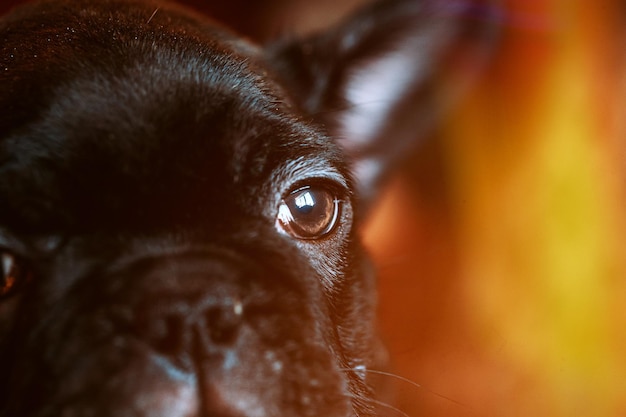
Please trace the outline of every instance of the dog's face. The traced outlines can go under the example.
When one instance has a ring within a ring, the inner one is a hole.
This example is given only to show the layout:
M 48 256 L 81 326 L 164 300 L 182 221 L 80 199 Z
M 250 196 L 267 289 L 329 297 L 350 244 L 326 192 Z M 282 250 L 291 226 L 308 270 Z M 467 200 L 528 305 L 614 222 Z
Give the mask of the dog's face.
M 7 416 L 220 416 L 365 416 L 374 408 L 366 370 L 380 366 L 381 351 L 374 330 L 374 282 L 358 237 L 358 223 L 380 178 L 425 123 L 414 112 L 427 112 L 424 85 L 445 54 L 457 48 L 463 11 L 408 1 L 390 1 L 372 6 L 331 31 L 299 41 L 284 41 L 260 50 L 190 12 L 160 2 L 63 0 L 49 1 L 18 10 L 0 22 L 0 253 L 3 274 L 0 281 L 1 412 Z

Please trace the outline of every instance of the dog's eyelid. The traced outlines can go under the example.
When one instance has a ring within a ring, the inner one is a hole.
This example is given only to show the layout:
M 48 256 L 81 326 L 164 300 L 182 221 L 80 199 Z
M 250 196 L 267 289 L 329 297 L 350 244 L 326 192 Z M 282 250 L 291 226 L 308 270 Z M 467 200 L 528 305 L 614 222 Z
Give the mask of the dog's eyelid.
M 338 197 L 344 199 L 349 195 L 350 191 L 349 187 L 344 178 L 340 176 L 331 175 L 325 176 L 321 175 L 317 176 L 308 177 L 294 181 L 283 193 L 283 199 L 294 193 L 307 188 L 313 187 L 326 189 Z
M 0 228 L 0 253 L 8 251 L 18 253 L 26 251 L 26 245 L 19 239 L 18 239 L 11 234 Z
M 293 183 L 306 185 L 306 183 L 320 182 L 334 183 L 341 187 L 346 189 L 350 188 L 349 181 L 340 169 L 327 161 L 321 160 L 312 161 L 303 157 L 285 162 L 276 172 L 276 177 L 282 177 L 284 181 Z M 293 184 L 290 190 L 294 188 Z

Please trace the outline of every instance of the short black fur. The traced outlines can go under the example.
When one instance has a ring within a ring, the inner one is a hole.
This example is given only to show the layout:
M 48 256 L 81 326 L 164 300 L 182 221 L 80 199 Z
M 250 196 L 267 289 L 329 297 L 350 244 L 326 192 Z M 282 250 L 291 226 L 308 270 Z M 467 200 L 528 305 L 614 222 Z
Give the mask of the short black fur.
M 375 332 L 375 282 L 357 230 L 378 182 L 423 129 L 423 120 L 413 124 L 415 112 L 431 104 L 422 92 L 447 55 L 484 44 L 492 24 L 488 15 L 473 40 L 459 38 L 471 7 L 449 8 L 448 2 L 382 1 L 327 32 L 301 40 L 282 41 L 263 49 L 239 38 L 212 21 L 175 5 L 147 0 L 46 0 L 21 7 L 0 20 L 0 247 L 4 277 L 0 284 L 0 362 L 4 387 L 0 392 L 0 415 L 31 417 L 58 416 L 216 417 L 305 416 L 345 417 L 374 415 L 377 403 L 366 370 L 383 367 L 385 355 Z M 397 60 L 410 63 L 397 97 L 384 97 L 370 135 L 362 138 L 349 113 L 361 104 L 347 100 L 370 67 L 393 70 L 381 77 L 397 87 Z M 295 192 L 311 207 L 329 211 L 317 235 L 300 237 L 288 223 L 301 221 L 314 228 L 321 220 L 307 217 L 307 208 L 284 215 Z M 394 152 L 373 154 L 385 137 Z M 435 46 L 412 50 L 416 39 Z M 333 203 L 325 206 L 311 199 L 322 196 Z

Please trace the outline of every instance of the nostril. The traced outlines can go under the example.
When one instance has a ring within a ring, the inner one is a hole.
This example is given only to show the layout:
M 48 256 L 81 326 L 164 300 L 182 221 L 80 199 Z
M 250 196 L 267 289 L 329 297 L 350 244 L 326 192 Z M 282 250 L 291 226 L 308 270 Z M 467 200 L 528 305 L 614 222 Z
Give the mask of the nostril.
M 170 356 L 175 356 L 185 349 L 185 319 L 179 314 L 172 313 L 151 321 L 147 324 L 147 328 L 144 331 L 147 337 L 149 343 L 157 352 Z
M 240 326 L 243 320 L 243 305 L 241 301 L 236 298 L 219 306 L 213 306 L 207 309 L 205 314 L 206 320 L 207 331 L 210 338 L 213 343 L 225 345 L 226 344 L 232 344 L 236 338 Z
M 200 354 L 204 355 L 217 353 L 223 349 L 230 349 L 235 343 L 239 335 L 239 331 L 244 320 L 244 305 L 239 299 L 232 297 L 214 298 L 206 296 L 194 301 L 185 300 L 165 301 L 152 300 L 136 309 L 132 319 L 131 331 L 156 352 L 169 358 L 181 366 L 185 366 L 191 355 Z M 201 352 L 194 352 L 194 341 L 200 341 Z

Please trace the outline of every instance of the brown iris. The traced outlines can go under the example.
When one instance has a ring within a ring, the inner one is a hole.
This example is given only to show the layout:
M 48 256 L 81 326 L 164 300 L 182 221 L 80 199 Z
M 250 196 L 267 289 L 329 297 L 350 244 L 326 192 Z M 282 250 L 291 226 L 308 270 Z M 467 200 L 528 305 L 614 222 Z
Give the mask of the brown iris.
M 336 223 L 338 218 L 339 208 L 339 201 L 332 192 L 322 187 L 303 187 L 294 191 L 284 198 L 279 208 L 278 219 L 279 224 L 286 232 L 294 237 L 301 239 L 316 239 L 324 236 L 334 229 Z

